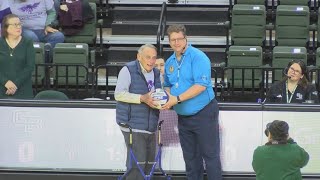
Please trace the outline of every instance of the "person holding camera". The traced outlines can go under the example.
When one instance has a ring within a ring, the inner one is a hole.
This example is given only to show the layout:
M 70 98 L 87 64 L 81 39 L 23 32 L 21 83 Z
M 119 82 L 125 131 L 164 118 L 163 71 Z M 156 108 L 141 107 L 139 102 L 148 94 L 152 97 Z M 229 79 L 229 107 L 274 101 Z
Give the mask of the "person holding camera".
M 284 72 L 285 76 L 281 81 L 275 83 L 269 90 L 266 96 L 266 103 L 272 102 L 270 103 L 302 103 L 306 102 L 311 103 L 319 103 L 318 92 L 313 84 L 309 84 L 307 77 L 307 68 L 304 62 L 300 60 L 294 60 L 289 62 Z
M 302 178 L 300 169 L 308 164 L 309 158 L 309 154 L 302 148 L 290 137 L 288 133 L 289 129 L 289 125 L 284 121 L 279 120 L 275 120 L 271 123 L 268 123 L 266 127 L 265 133 L 268 138 L 268 142 L 264 145 L 256 148 L 253 155 L 252 167 L 256 173 L 256 180 L 301 180 Z

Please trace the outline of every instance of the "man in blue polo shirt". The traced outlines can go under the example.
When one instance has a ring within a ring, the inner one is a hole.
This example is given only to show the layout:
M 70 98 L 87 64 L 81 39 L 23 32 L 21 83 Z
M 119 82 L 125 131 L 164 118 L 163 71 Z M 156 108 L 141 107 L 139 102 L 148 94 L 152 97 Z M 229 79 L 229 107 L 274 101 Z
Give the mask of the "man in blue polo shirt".
M 203 52 L 187 43 L 186 28 L 182 25 L 173 25 L 168 28 L 167 32 L 169 39 L 170 45 L 174 52 L 167 60 L 165 64 L 164 88 L 171 94 L 169 100 L 163 107 L 163 109 L 170 109 L 172 106 L 178 115 L 178 122 L 179 136 L 186 168 L 186 173 L 188 180 L 203 180 L 203 159 L 205 163 L 208 180 L 222 180 L 220 154 L 219 126 L 218 122 L 219 110 L 217 102 L 213 91 L 211 79 L 211 65 L 210 60 Z

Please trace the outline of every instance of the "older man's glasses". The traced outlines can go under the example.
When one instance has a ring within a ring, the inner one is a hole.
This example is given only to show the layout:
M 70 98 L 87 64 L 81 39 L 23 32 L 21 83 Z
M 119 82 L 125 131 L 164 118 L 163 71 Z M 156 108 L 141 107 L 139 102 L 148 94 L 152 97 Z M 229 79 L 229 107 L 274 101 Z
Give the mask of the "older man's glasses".
M 10 25 L 16 28 L 21 28 L 23 24 L 21 23 L 16 23 L 12 24 L 7 24 Z

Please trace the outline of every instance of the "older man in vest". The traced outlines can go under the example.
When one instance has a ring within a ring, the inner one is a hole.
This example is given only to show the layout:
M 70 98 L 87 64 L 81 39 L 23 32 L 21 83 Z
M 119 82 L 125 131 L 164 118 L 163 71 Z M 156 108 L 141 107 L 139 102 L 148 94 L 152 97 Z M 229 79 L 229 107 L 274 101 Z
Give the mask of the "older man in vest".
M 157 103 L 152 99 L 151 94 L 156 88 L 161 88 L 160 73 L 158 69 L 154 68 L 157 56 L 157 51 L 156 47 L 150 44 L 145 44 L 139 48 L 137 55 L 137 59 L 126 64 L 119 73 L 118 79 L 115 91 L 115 99 L 117 100 L 116 113 L 116 117 L 117 123 L 124 123 L 130 125 L 133 131 L 133 143 L 132 150 L 140 165 L 146 173 L 149 173 L 151 166 L 150 162 L 154 161 L 156 144 L 155 137 L 155 132 L 157 127 L 159 115 L 159 111 L 157 108 Z M 144 179 L 134 162 L 132 162 L 133 169 L 129 173 L 126 178 L 126 180 L 142 180 Z M 122 127 L 120 127 L 124 137 L 127 148 L 127 169 L 129 166 L 130 153 L 129 144 L 129 129 Z

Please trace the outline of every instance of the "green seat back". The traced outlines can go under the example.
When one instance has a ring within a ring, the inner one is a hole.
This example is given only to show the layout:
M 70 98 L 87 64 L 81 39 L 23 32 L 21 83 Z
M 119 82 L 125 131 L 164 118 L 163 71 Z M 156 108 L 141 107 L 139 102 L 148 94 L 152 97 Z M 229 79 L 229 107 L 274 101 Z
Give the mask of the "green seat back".
M 262 59 L 262 48 L 259 46 L 231 46 L 228 53 L 228 67 L 261 67 L 263 62 Z M 244 88 L 252 88 L 252 82 L 254 82 L 254 88 L 259 87 L 259 83 L 260 84 L 262 79 L 262 75 L 261 70 L 254 70 L 248 69 L 244 71 Z M 234 69 L 234 85 L 233 87 L 237 88 L 241 88 L 242 86 L 242 75 L 243 71 L 240 69 Z M 232 83 L 232 71 L 230 68 L 227 72 L 228 82 Z M 252 71 L 254 71 L 254 76 L 252 76 Z
M 308 6 L 309 0 L 279 0 L 279 4 L 282 5 L 299 5 Z
M 316 63 L 315 61 L 316 65 L 315 63 L 316 68 L 320 68 L 320 48 L 317 48 L 316 53 Z M 318 78 L 319 77 L 315 75 L 314 77 L 313 75 L 313 79 L 317 82 L 319 82 Z
M 58 91 L 50 90 L 44 90 L 46 91 L 42 91 L 37 94 L 36 95 L 34 98 L 36 100 L 67 100 L 69 99 L 66 94 L 63 93 Z
M 43 66 L 37 66 L 37 64 L 44 64 L 45 60 L 45 56 L 44 43 L 35 42 L 34 44 L 35 54 L 35 65 L 36 65 L 34 70 L 32 74 L 32 81 L 34 85 L 41 85 L 42 83 L 42 81 L 45 75 L 45 67 Z M 36 67 L 37 69 L 37 76 L 36 73 Z
M 96 4 L 94 3 L 89 3 L 92 9 L 94 14 L 94 18 L 87 22 L 86 23 L 81 31 L 75 35 L 65 37 L 65 42 L 68 43 L 80 43 L 95 44 L 96 40 L 97 33 L 96 30 L 97 19 L 96 14 L 97 10 L 96 9 Z
M 72 85 L 76 85 L 77 83 L 77 77 L 78 79 L 78 83 L 79 85 L 83 85 L 87 83 L 87 71 L 84 67 L 90 67 L 89 63 L 88 52 L 88 44 L 82 43 L 59 43 L 55 46 L 53 54 L 53 63 L 59 65 L 63 64 L 68 65 L 81 65 L 85 66 L 79 66 L 78 71 L 78 77 L 77 74 L 77 67 L 73 66 L 68 67 L 68 75 L 66 72 L 66 66 L 59 66 L 58 69 L 58 77 L 56 77 L 57 70 L 56 66 L 53 66 L 53 76 L 56 83 L 57 80 L 59 85 L 66 85 L 64 84 Z M 68 79 L 68 83 L 66 82 Z M 65 77 L 68 76 L 68 78 Z
M 305 6 L 282 5 L 277 6 L 276 23 L 276 27 L 275 25 L 276 33 L 276 40 L 279 46 L 302 46 L 302 47 L 306 46 L 306 45 L 309 40 L 309 18 L 310 14 L 309 11 L 309 7 Z
M 265 5 L 265 0 L 237 0 L 237 4 L 243 4 L 258 5 Z
M 317 40 L 318 44 L 320 44 L 320 13 L 318 13 L 318 17 L 317 26 Z M 317 46 L 319 47 L 319 45 Z
M 316 53 L 316 67 L 319 68 L 320 68 L 320 48 L 317 48 Z
M 282 68 L 274 71 L 274 80 L 277 81 L 281 80 L 283 77 L 283 69 L 287 66 L 290 61 L 295 60 L 301 60 L 305 62 L 306 65 L 307 63 L 307 51 L 305 47 L 284 47 L 278 46 L 273 49 L 273 54 L 272 67 L 278 68 Z
M 233 42 L 233 45 L 246 46 L 262 46 L 264 41 L 265 41 L 266 35 L 265 27 L 266 23 L 266 13 L 265 6 L 259 5 L 251 5 L 235 4 L 232 11 L 231 38 Z

